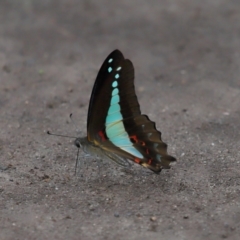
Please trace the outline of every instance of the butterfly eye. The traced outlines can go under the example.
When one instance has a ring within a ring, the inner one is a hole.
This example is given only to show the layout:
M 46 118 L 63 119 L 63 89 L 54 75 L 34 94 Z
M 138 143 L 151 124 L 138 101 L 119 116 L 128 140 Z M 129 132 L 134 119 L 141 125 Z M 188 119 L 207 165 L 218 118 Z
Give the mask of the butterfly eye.
M 74 144 L 76 147 L 81 148 L 81 144 L 79 139 L 77 139 L 79 138 L 75 139 Z

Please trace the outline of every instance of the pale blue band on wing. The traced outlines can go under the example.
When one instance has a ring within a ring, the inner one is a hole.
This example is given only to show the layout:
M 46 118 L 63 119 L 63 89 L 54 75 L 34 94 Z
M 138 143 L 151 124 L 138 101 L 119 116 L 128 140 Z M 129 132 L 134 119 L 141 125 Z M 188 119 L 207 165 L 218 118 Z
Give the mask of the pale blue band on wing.
M 113 86 L 114 88 L 118 86 L 118 82 L 116 81 L 115 80 L 112 84 L 112 88 Z
M 120 105 L 118 104 L 113 104 L 115 105 L 111 105 L 108 111 L 108 115 L 115 114 L 113 113 L 119 112 L 121 115 L 120 110 Z
M 105 125 L 106 129 L 106 134 L 110 141 L 116 146 L 136 157 L 141 158 L 143 158 L 143 155 L 135 148 L 130 140 L 128 135 L 125 129 L 123 122 L 122 123 L 123 118 L 120 109 L 119 101 L 120 103 L 119 91 L 117 87 L 118 85 L 117 81 L 114 81 L 112 84 L 113 89 L 112 93 L 112 97 L 110 103 L 110 105 L 106 119 Z M 116 74 L 115 79 L 119 78 L 119 74 Z
M 109 128 L 109 124 L 118 122 L 121 117 L 122 117 L 120 112 L 117 112 L 113 114 L 107 116 L 105 126 Z
M 119 91 L 118 88 L 114 88 L 114 90 L 112 92 L 112 96 L 117 95 L 118 95 Z
M 111 100 L 110 105 L 118 104 L 120 100 L 119 95 L 115 95 L 113 96 L 112 96 Z

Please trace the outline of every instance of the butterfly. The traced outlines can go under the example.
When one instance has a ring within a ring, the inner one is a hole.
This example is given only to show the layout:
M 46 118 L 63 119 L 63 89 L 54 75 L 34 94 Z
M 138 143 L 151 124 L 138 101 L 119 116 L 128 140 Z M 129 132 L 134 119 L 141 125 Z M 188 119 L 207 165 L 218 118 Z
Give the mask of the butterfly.
M 120 50 L 115 50 L 109 55 L 103 63 L 98 73 L 92 92 L 88 109 L 87 128 L 87 136 L 83 138 L 76 138 L 75 144 L 78 148 L 82 148 L 84 152 L 93 156 L 103 159 L 108 158 L 123 166 L 128 166 L 130 160 L 147 168 L 158 174 L 163 169 L 169 169 L 171 164 L 177 160 L 167 153 L 167 144 L 161 140 L 161 133 L 155 128 L 155 123 L 150 120 L 147 115 L 142 115 L 135 91 L 134 84 L 134 68 L 132 62 L 124 57 Z

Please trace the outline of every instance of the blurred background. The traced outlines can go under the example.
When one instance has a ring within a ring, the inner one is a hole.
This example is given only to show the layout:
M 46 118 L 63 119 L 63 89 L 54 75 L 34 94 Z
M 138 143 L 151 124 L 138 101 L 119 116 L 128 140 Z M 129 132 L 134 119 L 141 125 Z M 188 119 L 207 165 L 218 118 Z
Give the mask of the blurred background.
M 238 239 L 240 232 L 239 188 L 240 182 L 240 120 L 240 2 L 223 0 L 153 0 L 147 1 L 67 0 L 0 0 L 0 189 L 0 239 L 147 239 Z M 135 71 L 135 85 L 142 112 L 155 121 L 164 141 L 168 143 L 168 152 L 179 160 L 172 169 L 164 171 L 158 176 L 134 165 L 132 170 L 125 170 L 109 162 L 100 164 L 96 159 L 86 158 L 80 151 L 80 158 L 84 163 L 81 167 L 81 174 L 74 176 L 74 167 L 77 150 L 71 140 L 48 136 L 46 131 L 74 136 L 85 135 L 88 104 L 93 84 L 100 66 L 109 53 L 117 48 L 134 63 Z M 79 133 L 69 119 L 69 113 L 73 114 Z

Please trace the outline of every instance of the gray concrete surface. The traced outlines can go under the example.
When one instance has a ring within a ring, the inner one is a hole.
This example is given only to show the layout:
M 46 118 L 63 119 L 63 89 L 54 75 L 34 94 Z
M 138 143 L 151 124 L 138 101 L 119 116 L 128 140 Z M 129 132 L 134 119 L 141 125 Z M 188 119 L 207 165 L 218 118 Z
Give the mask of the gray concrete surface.
M 0 239 L 171 239 L 239 239 L 240 231 L 240 97 L 240 1 L 206 0 L 117 1 L 43 0 L 0 0 L 0 7 L 0 211 Z M 69 139 L 48 136 L 45 131 L 80 136 L 68 117 L 71 112 L 74 116 L 74 120 L 82 135 L 86 134 L 87 109 L 92 87 L 99 68 L 108 54 L 118 47 L 134 64 L 136 73 L 135 84 L 142 111 L 154 120 L 168 146 L 169 153 L 179 160 L 172 169 L 156 175 L 136 165 L 130 170 L 125 170 L 110 162 L 99 163 L 95 158 L 85 158 L 81 151 L 80 158 L 83 163 L 78 176 L 74 177 L 74 167 L 77 150 Z

